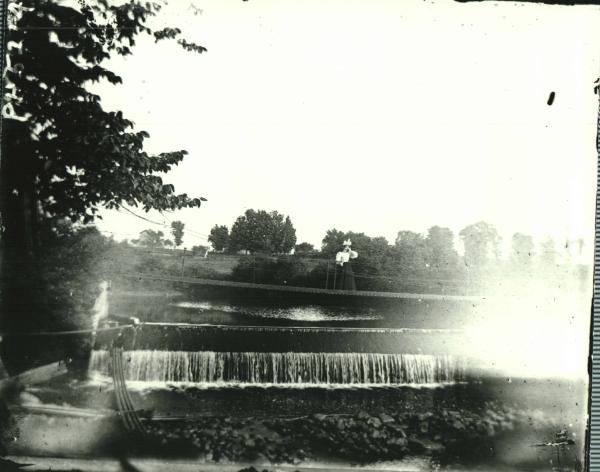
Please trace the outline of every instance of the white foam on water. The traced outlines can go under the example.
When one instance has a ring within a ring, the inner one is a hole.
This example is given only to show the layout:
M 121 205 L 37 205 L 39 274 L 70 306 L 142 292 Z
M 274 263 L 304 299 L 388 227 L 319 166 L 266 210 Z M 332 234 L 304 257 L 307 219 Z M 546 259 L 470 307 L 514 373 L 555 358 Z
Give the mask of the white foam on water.
M 279 389 L 283 390 L 288 389 L 298 390 L 309 389 L 340 390 L 367 390 L 393 388 L 427 389 L 437 389 L 467 383 L 454 381 L 431 383 L 375 384 L 326 384 L 304 383 L 254 383 L 232 382 L 187 382 L 165 381 L 137 381 L 127 380 L 127 390 L 139 392 L 164 390 L 184 392 L 189 389 L 200 390 L 239 389 Z M 82 384 L 82 387 L 102 388 L 108 390 L 113 390 L 113 379 L 107 375 L 92 371 L 89 380 Z
M 233 307 L 228 305 L 224 305 L 214 304 L 208 301 L 192 302 L 186 301 L 171 304 L 170 306 L 191 309 L 195 309 L 201 311 L 214 310 L 229 313 L 234 313 L 240 311 Z
M 379 384 L 375 383 L 361 384 L 327 384 L 305 383 L 255 383 L 228 382 L 196 383 L 172 382 L 142 382 L 128 381 L 127 386 L 133 391 L 141 391 L 151 389 L 185 390 L 190 388 L 202 390 L 224 389 L 228 388 L 237 389 L 252 389 L 256 388 L 267 389 L 295 389 L 300 390 L 313 389 L 336 390 L 367 390 L 391 388 L 402 388 L 421 389 L 425 390 L 453 386 L 465 382 L 448 382 L 426 383 L 422 384 L 416 383 L 401 383 Z
M 298 321 L 332 321 L 375 320 L 384 319 L 380 314 L 361 311 L 355 313 L 339 310 L 331 310 L 321 306 L 311 305 L 296 307 L 286 307 L 282 308 L 274 307 L 240 307 L 222 304 L 218 304 L 207 301 L 189 302 L 191 301 L 184 301 L 171 304 L 171 306 L 204 311 L 214 310 L 226 313 L 236 313 L 249 316 L 272 319 L 282 319 Z
M 262 318 L 281 319 L 287 319 L 297 321 L 341 321 L 364 320 L 375 320 L 384 319 L 379 315 L 372 313 L 358 312 L 354 313 L 350 312 L 330 311 L 323 307 L 317 306 L 305 306 L 301 307 L 281 308 L 275 309 L 271 308 L 265 309 L 259 309 L 251 313 Z

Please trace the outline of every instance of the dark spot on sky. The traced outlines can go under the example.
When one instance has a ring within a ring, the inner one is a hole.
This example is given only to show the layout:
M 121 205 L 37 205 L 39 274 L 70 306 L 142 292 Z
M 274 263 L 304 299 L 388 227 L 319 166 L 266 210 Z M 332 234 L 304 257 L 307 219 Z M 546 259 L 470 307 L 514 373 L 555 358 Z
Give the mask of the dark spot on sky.
M 551 92 L 550 93 L 547 101 L 547 105 L 551 106 L 553 104 L 555 97 L 555 92 L 553 91 Z

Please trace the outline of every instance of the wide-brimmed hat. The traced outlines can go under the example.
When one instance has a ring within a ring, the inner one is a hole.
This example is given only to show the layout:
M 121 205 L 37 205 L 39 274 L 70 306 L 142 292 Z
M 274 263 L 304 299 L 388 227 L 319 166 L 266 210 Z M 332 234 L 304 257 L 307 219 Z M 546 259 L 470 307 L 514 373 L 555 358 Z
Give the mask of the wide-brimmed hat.
M 343 246 L 351 246 L 351 244 L 352 244 L 350 239 L 348 239 L 343 242 Z

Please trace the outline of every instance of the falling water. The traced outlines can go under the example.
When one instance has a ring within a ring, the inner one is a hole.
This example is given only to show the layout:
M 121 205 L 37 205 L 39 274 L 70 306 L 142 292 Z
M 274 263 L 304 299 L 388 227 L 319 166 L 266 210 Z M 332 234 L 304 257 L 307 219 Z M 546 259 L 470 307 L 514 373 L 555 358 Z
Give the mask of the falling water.
M 461 360 L 448 356 L 401 354 L 345 353 L 309 353 L 217 352 L 203 351 L 199 352 L 141 350 L 124 353 L 125 376 L 128 381 L 212 383 L 218 382 L 260 384 L 405 384 L 428 384 L 461 381 L 464 376 L 464 367 Z M 110 362 L 108 351 L 94 351 L 89 369 L 108 374 Z

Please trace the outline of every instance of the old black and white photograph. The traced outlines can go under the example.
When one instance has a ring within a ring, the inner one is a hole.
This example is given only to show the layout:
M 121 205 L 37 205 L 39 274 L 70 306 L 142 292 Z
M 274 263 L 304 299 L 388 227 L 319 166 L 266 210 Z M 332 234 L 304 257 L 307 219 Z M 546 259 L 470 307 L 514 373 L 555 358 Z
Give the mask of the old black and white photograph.
M 589 415 L 589 364 L 599 119 L 600 7 L 592 2 L 429 0 L 7 0 L 3 1 L 3 78 L 0 143 L 0 467 L 1 471 L 112 472 L 539 471 L 585 471 Z

